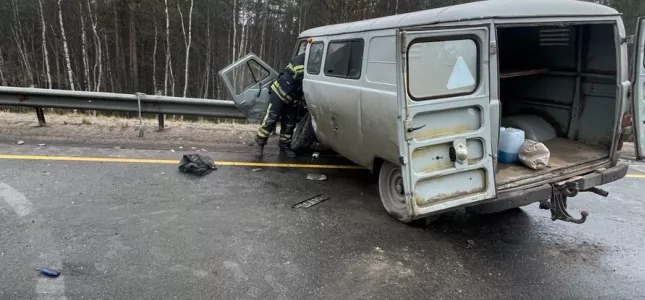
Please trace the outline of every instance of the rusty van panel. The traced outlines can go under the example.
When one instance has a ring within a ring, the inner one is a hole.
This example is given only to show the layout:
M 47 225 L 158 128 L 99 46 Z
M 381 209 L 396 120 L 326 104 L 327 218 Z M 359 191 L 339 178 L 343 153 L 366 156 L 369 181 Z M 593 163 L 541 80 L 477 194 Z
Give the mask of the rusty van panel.
M 482 113 L 480 108 L 476 106 L 472 106 L 439 111 L 433 111 L 416 115 L 413 120 L 413 127 L 426 126 L 418 130 L 413 133 L 413 138 L 418 142 L 430 139 L 447 136 L 477 131 L 482 127 Z

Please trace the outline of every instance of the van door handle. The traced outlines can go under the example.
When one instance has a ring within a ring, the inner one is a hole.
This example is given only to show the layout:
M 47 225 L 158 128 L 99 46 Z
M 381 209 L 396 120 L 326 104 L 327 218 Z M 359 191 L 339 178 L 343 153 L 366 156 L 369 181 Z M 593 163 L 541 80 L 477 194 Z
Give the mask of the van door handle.
M 410 133 L 416 131 L 425 127 L 426 127 L 427 124 L 422 125 L 417 127 L 408 128 L 407 131 L 408 132 Z

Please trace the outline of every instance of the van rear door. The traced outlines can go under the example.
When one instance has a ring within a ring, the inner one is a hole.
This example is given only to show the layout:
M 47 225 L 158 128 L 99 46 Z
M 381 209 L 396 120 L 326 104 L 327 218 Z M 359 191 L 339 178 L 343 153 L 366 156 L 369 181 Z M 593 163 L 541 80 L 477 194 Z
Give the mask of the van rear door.
M 399 30 L 397 64 L 397 75 L 399 80 L 398 99 L 399 111 L 398 122 L 400 159 L 407 207 L 413 217 L 418 217 L 492 198 L 496 195 L 493 163 L 491 130 L 500 130 L 491 128 L 490 116 L 489 69 L 489 28 L 477 28 L 438 30 Z
M 645 58 L 645 18 L 639 18 L 637 22 L 637 30 L 635 34 L 633 59 L 632 66 L 633 64 L 632 102 L 633 100 L 632 107 L 633 111 L 632 114 L 634 122 L 633 125 L 636 155 L 636 158 L 640 160 L 645 158 Z
M 280 74 L 255 55 L 251 53 L 223 69 L 219 71 L 220 77 L 224 83 L 232 99 L 236 104 L 239 109 L 243 110 L 249 120 L 256 121 L 260 119 L 264 115 L 269 99 L 269 86 Z

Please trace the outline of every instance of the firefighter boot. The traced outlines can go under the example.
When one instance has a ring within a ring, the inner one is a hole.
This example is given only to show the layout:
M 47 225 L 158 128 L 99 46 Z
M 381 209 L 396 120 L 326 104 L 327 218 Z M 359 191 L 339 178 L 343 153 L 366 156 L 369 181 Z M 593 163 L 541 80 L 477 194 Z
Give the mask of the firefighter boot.
M 265 145 L 260 143 L 257 143 L 256 145 L 256 149 L 255 156 L 257 159 L 261 159 L 263 156 L 264 149 Z
M 297 156 L 297 154 L 292 150 L 288 144 L 286 145 L 281 144 L 280 147 L 280 153 L 290 158 L 296 158 Z

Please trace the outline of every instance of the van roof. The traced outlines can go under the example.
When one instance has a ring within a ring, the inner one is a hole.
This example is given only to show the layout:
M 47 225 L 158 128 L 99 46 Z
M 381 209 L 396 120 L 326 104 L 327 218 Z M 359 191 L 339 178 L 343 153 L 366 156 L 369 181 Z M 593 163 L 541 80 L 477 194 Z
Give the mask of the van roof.
M 482 19 L 535 17 L 600 16 L 615 16 L 621 14 L 612 8 L 594 3 L 574 0 L 488 0 L 409 13 L 348 23 L 331 25 L 310 29 L 301 33 L 300 37 L 310 37 L 376 30 L 425 25 L 448 22 Z

